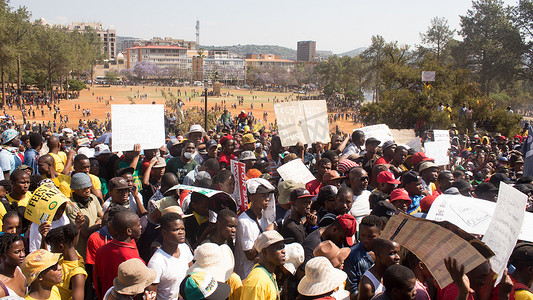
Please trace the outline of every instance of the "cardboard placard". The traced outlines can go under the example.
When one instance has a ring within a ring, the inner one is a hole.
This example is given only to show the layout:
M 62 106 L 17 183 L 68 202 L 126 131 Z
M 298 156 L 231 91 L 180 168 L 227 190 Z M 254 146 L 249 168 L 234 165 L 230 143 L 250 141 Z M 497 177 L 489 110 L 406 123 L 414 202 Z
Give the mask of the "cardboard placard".
M 367 139 L 371 137 L 375 138 L 380 141 L 380 145 L 381 145 L 385 142 L 391 140 L 393 140 L 393 137 L 391 131 L 387 125 L 383 124 L 378 124 L 376 125 L 368 126 L 356 129 L 353 131 L 358 130 L 363 131 L 365 134 L 365 139 Z
M 430 220 L 441 221 L 449 221 L 469 233 L 482 235 L 486 233 L 487 231 L 496 207 L 496 203 L 480 199 L 456 195 L 440 195 L 433 203 L 428 213 L 426 218 Z M 525 212 L 525 213 L 518 239 L 526 241 L 533 242 L 533 231 L 530 229 L 533 228 L 533 213 Z
M 248 203 L 246 185 L 246 169 L 244 163 L 232 160 L 230 162 L 231 171 L 234 177 L 235 181 L 235 188 L 234 192 L 235 200 L 239 209 L 239 212 L 242 213 L 248 209 Z
M 164 109 L 164 105 L 111 105 L 112 127 L 112 152 L 125 151 L 129 151 L 133 150 L 135 144 L 140 143 L 142 149 L 157 149 L 165 144 Z
M 295 159 L 279 167 L 277 171 L 283 179 L 284 181 L 291 180 L 300 183 L 305 184 L 315 179 L 313 175 L 309 170 L 304 164 L 301 159 Z
M 466 234 L 460 231 L 457 227 L 447 226 L 452 224 L 437 224 L 427 220 L 413 217 L 402 213 L 402 214 L 392 216 L 380 236 L 381 239 L 388 239 L 398 243 L 412 252 L 426 265 L 441 289 L 453 282 L 451 277 L 444 264 L 444 259 L 450 256 L 456 259 L 459 265 L 463 264 L 467 273 L 488 259 L 482 254 L 470 243 L 482 244 L 471 236 L 471 243 L 462 237 Z M 490 249 L 485 250 L 490 258 Z
M 524 194 L 512 187 L 502 182 L 500 184 L 498 198 L 493 216 L 486 232 L 481 240 L 495 252 L 495 256 L 491 258 L 490 262 L 492 270 L 499 275 L 496 280 L 494 286 L 496 286 L 501 280 L 511 254 L 515 246 L 523 223 L 528 196 Z
M 449 149 L 451 146 L 449 141 L 450 140 L 446 141 L 424 142 L 424 149 L 427 157 L 433 158 L 435 160 L 435 164 L 439 166 L 447 165 L 450 163 L 448 153 Z
M 326 103 L 326 100 L 317 100 L 315 101 L 298 101 L 278 103 L 274 104 L 274 108 L 277 122 L 279 136 L 284 147 L 293 146 L 300 142 L 307 144 L 318 142 L 326 143 L 330 142 L 329 127 Z
M 51 223 L 58 208 L 64 203 L 70 200 L 52 183 L 45 183 L 36 189 L 33 193 L 29 201 L 24 214 L 24 217 L 30 221 L 39 225 L 45 222 Z
M 416 134 L 414 130 L 415 129 L 390 129 L 393 138 L 395 142 L 399 145 L 406 144 L 416 138 Z

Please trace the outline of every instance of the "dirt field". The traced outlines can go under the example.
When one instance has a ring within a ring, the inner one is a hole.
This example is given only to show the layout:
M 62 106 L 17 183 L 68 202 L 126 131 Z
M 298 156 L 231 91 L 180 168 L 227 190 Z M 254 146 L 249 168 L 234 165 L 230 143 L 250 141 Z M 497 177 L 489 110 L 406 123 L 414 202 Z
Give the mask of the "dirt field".
M 168 87 L 143 86 L 107 87 L 99 86 L 95 85 L 88 90 L 82 90 L 79 99 L 67 100 L 62 99 L 60 105 L 62 115 L 68 115 L 69 121 L 69 126 L 77 126 L 79 119 L 85 120 L 90 118 L 84 118 L 82 114 L 82 109 L 91 109 L 91 119 L 105 120 L 108 112 L 110 112 L 110 106 L 105 105 L 106 100 L 113 99 L 109 104 L 127 104 L 131 103 L 128 97 L 132 97 L 136 104 L 151 104 L 153 100 L 158 104 L 164 104 L 165 100 L 160 93 L 162 89 L 169 90 Z M 262 118 L 265 110 L 268 114 L 268 123 L 274 122 L 275 116 L 273 106 L 273 99 L 289 99 L 292 93 L 280 93 L 255 91 L 231 89 L 222 89 L 220 93 L 224 94 L 229 93 L 230 96 L 224 97 L 208 97 L 208 107 L 213 107 L 216 101 L 220 104 L 222 100 L 226 100 L 226 105 L 234 117 L 242 110 L 249 112 L 253 103 L 253 113 L 256 118 Z M 182 95 L 178 98 L 185 99 L 184 92 L 187 92 L 187 100 L 193 89 L 200 93 L 204 89 L 200 87 L 195 88 L 191 87 L 171 87 L 169 91 L 176 93 L 180 88 Z M 334 129 L 337 124 L 343 132 L 351 132 L 353 128 L 353 124 L 349 121 L 341 121 L 334 124 L 330 124 L 330 129 Z M 30 116 L 29 121 L 35 120 L 37 122 L 53 120 L 53 113 L 45 109 L 45 116 L 41 118 L 41 112 L 37 110 L 35 119 Z M 185 101 L 185 108 L 195 107 L 200 104 L 203 108 L 202 97 L 193 97 L 191 102 Z M 244 105 L 238 106 L 236 110 L 230 108 L 232 103 L 237 103 L 237 96 L 244 96 Z M 7 110 L 7 114 L 14 114 L 18 121 L 22 119 L 20 111 L 11 111 Z M 146 99 L 133 98 L 137 94 L 142 95 L 146 94 Z M 79 103 L 81 110 L 74 110 Z M 103 101 L 99 102 L 97 97 L 103 97 Z M 296 99 L 296 94 L 292 94 L 292 98 Z M 251 99 L 254 95 L 258 99 Z M 59 117 L 56 124 L 59 126 Z M 263 102 L 263 108 L 260 107 Z

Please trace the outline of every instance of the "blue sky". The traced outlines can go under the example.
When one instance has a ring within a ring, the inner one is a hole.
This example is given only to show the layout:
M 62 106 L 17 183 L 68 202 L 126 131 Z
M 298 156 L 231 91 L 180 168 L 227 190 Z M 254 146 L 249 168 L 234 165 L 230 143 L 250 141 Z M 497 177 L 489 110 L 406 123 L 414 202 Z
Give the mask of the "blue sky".
M 403 44 L 413 45 L 420 43 L 419 33 L 425 31 L 434 16 L 446 17 L 452 28 L 459 29 L 459 15 L 465 15 L 472 2 L 468 0 L 407 0 L 403 1 L 393 0 L 331 0 L 327 1 L 301 0 L 240 1 L 236 0 L 218 1 L 207 0 L 199 1 L 153 0 L 108 1 L 98 0 L 85 1 L 69 0 L 11 0 L 10 5 L 14 7 L 25 6 L 32 12 L 33 19 L 45 18 L 50 24 L 66 24 L 78 21 L 101 21 L 105 27 L 112 25 L 117 29 L 117 35 L 150 38 L 155 36 L 181 38 L 188 40 L 195 40 L 195 21 L 200 19 L 200 45 L 271 44 L 283 46 L 295 49 L 297 40 L 316 40 L 318 50 L 330 50 L 337 54 L 360 47 L 368 46 L 372 35 L 380 34 L 388 41 L 398 41 Z M 514 4 L 519 0 L 503 0 L 508 5 Z

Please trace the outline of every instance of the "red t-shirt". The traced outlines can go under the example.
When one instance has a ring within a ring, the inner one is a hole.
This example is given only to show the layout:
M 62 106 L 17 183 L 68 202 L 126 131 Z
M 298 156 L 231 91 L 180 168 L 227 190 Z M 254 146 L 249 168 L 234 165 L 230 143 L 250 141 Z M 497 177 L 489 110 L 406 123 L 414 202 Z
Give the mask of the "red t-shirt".
M 385 158 L 381 157 L 379 159 L 375 161 L 373 166 L 378 165 L 384 164 L 388 164 L 389 162 L 386 161 Z
M 97 231 L 91 234 L 87 242 L 87 246 L 86 263 L 89 264 L 95 264 L 95 260 L 96 252 L 100 247 L 110 242 L 113 239 L 103 235 Z M 131 243 L 135 243 L 134 239 Z
M 438 289 L 438 300 L 455 300 L 456 298 L 459 294 L 459 290 L 456 284 L 455 283 L 451 283 L 443 289 Z M 469 300 L 473 300 L 475 299 L 474 294 L 472 291 L 470 291 L 467 298 Z
M 103 299 L 103 295 L 109 288 L 113 286 L 113 280 L 118 276 L 118 266 L 123 262 L 132 258 L 137 258 L 142 260 L 139 255 L 135 242 L 127 243 L 118 241 L 114 239 L 102 246 L 96 251 L 94 273 L 96 275 L 94 283 L 98 298 L 99 299 Z M 100 281 L 101 287 L 97 288 L 98 280 Z M 102 294 L 98 293 L 102 290 Z
M 219 163 L 225 163 L 227 168 L 231 167 L 230 166 L 230 160 L 236 160 L 236 158 L 234 154 L 228 155 L 224 153 L 220 154 Z
M 318 179 L 314 179 L 306 184 L 305 187 L 309 192 L 312 195 L 318 195 L 318 193 L 321 187 L 322 187 L 322 184 Z

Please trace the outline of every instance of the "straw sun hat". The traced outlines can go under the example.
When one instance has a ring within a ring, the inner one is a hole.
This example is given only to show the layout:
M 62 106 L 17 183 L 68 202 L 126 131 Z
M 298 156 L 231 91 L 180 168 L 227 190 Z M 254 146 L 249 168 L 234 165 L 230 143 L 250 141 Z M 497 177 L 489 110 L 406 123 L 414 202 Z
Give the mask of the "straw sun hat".
M 326 293 L 331 292 L 341 285 L 347 278 L 347 274 L 339 269 L 335 269 L 326 257 L 315 257 L 308 262 L 305 267 L 305 275 L 298 285 L 298 292 L 305 296 L 313 296 L 322 295 Z
M 143 293 L 146 287 L 150 286 L 156 278 L 156 274 L 155 270 L 148 268 L 139 258 L 132 258 L 120 264 L 118 268 L 118 276 L 113 280 L 115 290 L 118 294 L 127 295 L 135 295 Z
M 228 245 L 219 245 L 212 243 L 206 243 L 197 247 L 197 248 L 194 252 L 194 258 L 195 262 L 186 273 L 189 274 L 202 270 L 211 275 L 217 282 L 226 282 L 232 274 L 234 266 L 234 256 Z

